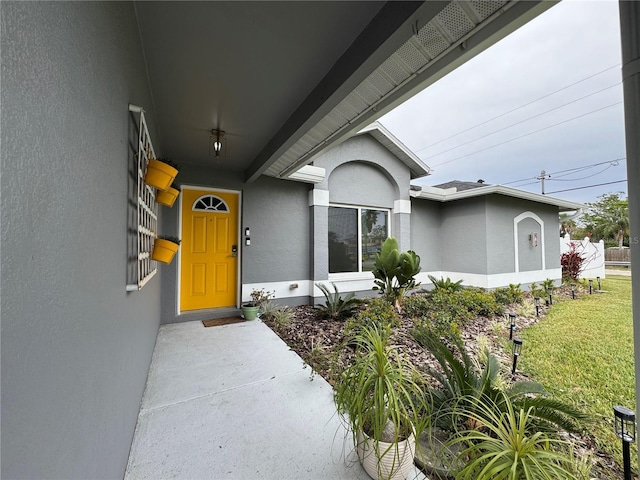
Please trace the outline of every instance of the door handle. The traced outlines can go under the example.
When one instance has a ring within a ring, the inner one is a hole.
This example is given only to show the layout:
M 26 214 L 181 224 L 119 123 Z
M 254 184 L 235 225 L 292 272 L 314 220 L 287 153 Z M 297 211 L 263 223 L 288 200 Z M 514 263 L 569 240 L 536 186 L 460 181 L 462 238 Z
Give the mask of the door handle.
M 231 252 L 232 252 L 231 256 L 233 257 L 237 257 L 238 247 L 237 245 L 232 245 Z

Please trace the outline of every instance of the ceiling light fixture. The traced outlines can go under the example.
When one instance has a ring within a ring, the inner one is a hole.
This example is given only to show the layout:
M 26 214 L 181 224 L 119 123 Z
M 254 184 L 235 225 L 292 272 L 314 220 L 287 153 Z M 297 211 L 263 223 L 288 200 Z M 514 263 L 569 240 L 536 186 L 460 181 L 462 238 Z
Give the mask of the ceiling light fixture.
M 214 157 L 217 159 L 224 159 L 226 156 L 226 145 L 225 132 L 218 129 L 211 129 L 211 135 L 209 145 L 209 155 Z

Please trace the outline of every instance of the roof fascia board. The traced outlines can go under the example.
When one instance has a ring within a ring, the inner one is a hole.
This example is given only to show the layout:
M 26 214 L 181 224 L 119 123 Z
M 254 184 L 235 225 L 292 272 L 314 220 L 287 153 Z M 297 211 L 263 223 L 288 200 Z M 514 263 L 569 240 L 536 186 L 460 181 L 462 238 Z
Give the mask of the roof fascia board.
M 417 22 L 425 25 L 447 5 L 449 1 L 409 2 L 388 1 L 335 64 L 329 72 L 289 118 L 276 134 L 265 146 L 245 171 L 245 180 L 250 183 L 256 179 L 300 138 L 323 118 L 405 42 L 411 36 Z
M 380 117 L 423 90 L 502 39 L 550 8 L 558 4 L 561 0 L 528 0 L 524 1 L 512 1 L 508 3 L 461 39 L 443 55 L 427 64 L 422 71 L 406 82 L 403 87 L 387 95 L 376 107 L 376 118 Z
M 412 192 L 412 196 L 416 198 L 428 199 L 443 202 L 453 201 L 492 194 L 498 194 L 551 205 L 559 207 L 565 211 L 572 211 L 587 207 L 583 204 L 562 200 L 556 198 L 503 186 L 501 185 L 492 185 L 484 187 L 480 187 L 462 191 L 449 193 L 451 189 L 442 190 L 442 193 L 434 192 L 432 189 Z
M 431 169 L 414 153 L 387 129 L 381 123 L 376 121 L 358 132 L 357 135 L 366 134 L 376 131 L 388 139 L 399 150 L 404 158 L 400 158 L 401 161 L 407 165 L 410 169 L 416 173 L 416 177 L 426 176 L 431 173 Z M 375 135 L 371 135 L 374 139 L 378 140 Z M 393 154 L 397 156 L 395 152 L 390 152 Z

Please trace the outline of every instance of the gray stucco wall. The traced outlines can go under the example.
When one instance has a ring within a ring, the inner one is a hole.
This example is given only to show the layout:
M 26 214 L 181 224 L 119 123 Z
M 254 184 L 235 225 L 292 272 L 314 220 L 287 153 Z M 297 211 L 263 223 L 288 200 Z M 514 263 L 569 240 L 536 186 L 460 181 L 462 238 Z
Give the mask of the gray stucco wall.
M 308 195 L 311 185 L 266 177 L 262 177 L 254 183 L 248 185 L 244 192 L 242 225 L 251 227 L 251 246 L 243 248 L 243 283 L 273 282 L 291 280 L 310 279 L 309 259 L 311 254 L 310 223 L 310 214 L 308 204 Z
M 441 255 L 441 266 L 443 271 L 482 274 L 488 274 L 487 243 L 487 231 L 486 202 L 485 197 L 477 197 L 443 204 L 441 212 L 441 231 L 440 235 Z
M 413 199 L 411 210 L 411 247 L 421 258 L 421 266 L 423 272 L 442 270 L 441 251 L 441 204 L 437 202 L 421 199 Z
M 326 169 L 325 180 L 314 187 L 321 191 L 329 191 L 329 203 L 390 209 L 391 236 L 397 237 L 401 250 L 410 249 L 410 235 L 411 223 L 409 214 L 394 211 L 395 202 L 399 200 L 409 201 L 410 172 L 409 168 L 371 136 L 366 134 L 353 137 L 327 152 L 314 161 L 314 165 Z M 312 274 L 315 281 L 328 279 L 328 245 L 327 218 L 328 210 L 326 205 L 311 206 L 311 216 L 313 220 L 313 257 Z
M 487 223 L 493 227 L 487 233 L 488 255 L 488 274 L 514 272 L 515 260 L 514 237 L 514 218 L 525 212 L 531 212 L 538 216 L 544 223 L 545 243 L 545 264 L 546 269 L 560 268 L 560 253 L 558 207 L 500 195 L 490 195 L 486 197 L 487 211 Z M 541 263 L 538 250 L 530 249 L 528 239 L 529 227 L 535 228 L 535 224 L 528 219 L 520 223 L 518 240 L 521 271 L 533 270 L 537 264 L 541 269 Z M 539 237 L 539 249 L 543 248 Z
M 216 188 L 240 191 L 242 204 L 241 211 L 239 247 L 241 258 L 241 284 L 310 279 L 311 237 L 311 221 L 307 195 L 312 185 L 262 176 L 251 184 L 245 184 L 241 173 L 228 172 L 189 165 L 183 165 L 176 180 L 178 184 L 193 187 Z M 177 315 L 177 296 L 178 262 L 163 266 L 162 305 L 162 324 L 211 318 L 217 312 L 196 312 Z M 179 225 L 179 207 L 177 202 L 172 209 L 164 209 L 164 229 L 162 233 L 180 236 Z M 251 232 L 251 246 L 245 246 L 243 231 L 248 226 Z M 288 299 L 288 303 L 294 304 L 308 300 L 305 296 L 302 300 Z M 183 159 L 175 159 L 178 163 Z
M 156 141 L 151 102 L 132 3 L 2 2 L 1 128 L 2 310 L 1 368 L 2 372 L 2 478 L 60 479 L 119 478 L 123 476 L 160 319 L 160 277 L 156 277 L 140 292 L 126 294 L 128 161 L 130 157 L 131 118 L 127 108 L 129 101 L 147 108 L 152 137 Z

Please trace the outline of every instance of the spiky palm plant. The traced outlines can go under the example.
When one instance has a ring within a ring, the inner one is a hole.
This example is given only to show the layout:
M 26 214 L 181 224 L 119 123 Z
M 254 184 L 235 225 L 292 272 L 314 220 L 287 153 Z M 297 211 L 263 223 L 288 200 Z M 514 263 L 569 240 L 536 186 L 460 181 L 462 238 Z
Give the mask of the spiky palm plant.
M 321 315 L 328 318 L 337 319 L 346 317 L 352 314 L 353 310 L 360 304 L 359 300 L 355 298 L 355 294 L 352 292 L 346 294 L 345 298 L 342 298 L 335 283 L 331 282 L 335 293 L 331 293 L 327 286 L 321 283 L 316 283 L 316 285 L 322 292 L 326 300 L 324 305 L 315 305 Z
M 460 444 L 465 446 L 462 455 L 468 459 L 467 464 L 455 475 L 458 480 L 551 480 L 574 479 L 574 459 L 561 451 L 567 442 L 549 436 L 547 432 L 536 431 L 535 427 L 537 420 L 533 413 L 535 407 L 523 408 L 514 405 L 506 393 L 501 393 L 498 397 L 498 404 L 488 397 L 482 396 L 474 399 L 470 409 L 462 409 L 459 414 L 482 425 L 480 429 L 468 429 L 460 432 L 450 440 L 449 445 Z
M 436 291 L 440 290 L 448 292 L 456 292 L 460 291 L 464 288 L 462 284 L 464 280 L 459 280 L 455 282 L 448 277 L 446 279 L 442 277 L 438 279 L 431 275 L 427 275 L 429 279 L 433 285 Z
M 429 330 L 418 326 L 413 333 L 415 339 L 433 355 L 440 368 L 429 368 L 428 373 L 439 383 L 440 388 L 433 389 L 432 394 L 438 425 L 444 428 L 454 429 L 459 421 L 458 411 L 473 409 L 479 398 L 487 398 L 502 412 L 507 408 L 505 398 L 517 408 L 530 410 L 531 424 L 535 429 L 549 432 L 561 429 L 573 432 L 580 431 L 582 423 L 589 420 L 588 416 L 572 406 L 551 398 L 542 385 L 536 382 L 526 381 L 515 382 L 501 390 L 497 381 L 500 374 L 500 362 L 487 348 L 483 353 L 485 360 L 482 364 L 468 353 L 461 339 L 455 337 L 451 341 L 451 348 Z

